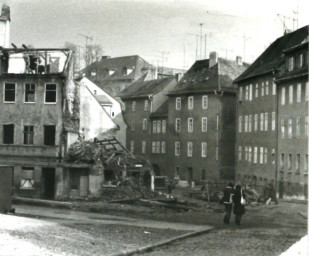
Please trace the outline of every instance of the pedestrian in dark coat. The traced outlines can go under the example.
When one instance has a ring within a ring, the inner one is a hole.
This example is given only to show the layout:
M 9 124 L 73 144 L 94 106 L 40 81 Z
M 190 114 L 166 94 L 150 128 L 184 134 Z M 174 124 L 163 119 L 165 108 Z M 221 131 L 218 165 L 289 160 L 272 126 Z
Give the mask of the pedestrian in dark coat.
M 234 193 L 234 185 L 231 183 L 229 183 L 224 190 L 223 193 L 222 203 L 224 204 L 225 208 L 225 213 L 224 220 L 223 220 L 225 224 L 229 224 L 232 210 L 233 204 L 232 198 Z
M 241 200 L 242 196 L 245 200 L 245 196 L 242 190 L 240 185 L 237 185 L 235 190 L 234 192 L 233 199 L 234 207 L 235 221 L 236 225 L 240 225 L 241 218 L 244 213 L 245 215 L 245 208 L 244 204 L 241 203 L 242 199 Z

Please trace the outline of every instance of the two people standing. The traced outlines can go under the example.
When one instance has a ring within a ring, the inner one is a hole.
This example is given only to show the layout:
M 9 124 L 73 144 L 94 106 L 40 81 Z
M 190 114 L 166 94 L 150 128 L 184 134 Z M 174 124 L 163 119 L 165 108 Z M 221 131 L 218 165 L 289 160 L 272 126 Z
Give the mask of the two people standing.
M 235 221 L 236 225 L 240 225 L 241 218 L 242 216 L 245 212 L 245 206 L 244 208 L 245 202 L 245 196 L 242 189 L 240 185 L 237 185 L 235 189 L 234 190 L 234 185 L 230 182 L 226 187 L 223 192 L 223 196 L 222 201 L 225 207 L 225 213 L 224 220 L 223 220 L 225 224 L 229 224 L 233 207 L 234 205 L 234 209 L 233 211 L 235 215 Z

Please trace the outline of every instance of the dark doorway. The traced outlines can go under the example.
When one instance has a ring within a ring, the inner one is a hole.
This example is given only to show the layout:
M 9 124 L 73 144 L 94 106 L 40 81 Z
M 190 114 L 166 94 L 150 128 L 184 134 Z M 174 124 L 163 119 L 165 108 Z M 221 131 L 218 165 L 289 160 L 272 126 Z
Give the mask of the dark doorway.
M 187 180 L 190 186 L 192 186 L 193 176 L 193 169 L 190 167 L 188 167 L 187 170 Z
M 115 176 L 115 174 L 113 170 L 104 170 L 104 180 L 107 181 L 112 181 L 116 179 Z
M 161 174 L 160 167 L 156 164 L 154 164 L 152 165 L 155 176 L 161 176 Z
M 55 193 L 55 168 L 42 168 L 42 198 L 46 199 L 50 199 L 50 200 L 54 199 Z

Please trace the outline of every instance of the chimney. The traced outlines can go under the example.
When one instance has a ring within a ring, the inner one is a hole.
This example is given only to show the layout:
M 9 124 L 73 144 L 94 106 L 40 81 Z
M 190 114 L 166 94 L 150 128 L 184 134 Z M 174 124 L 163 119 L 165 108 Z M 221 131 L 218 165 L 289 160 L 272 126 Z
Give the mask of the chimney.
M 4 4 L 2 6 L 0 18 L 0 46 L 7 48 L 9 47 L 10 26 L 10 7 Z
M 215 65 L 216 65 L 218 60 L 218 56 L 217 52 L 213 51 L 211 53 L 210 51 L 209 58 L 209 68 L 210 68 Z
M 243 62 L 242 61 L 242 57 L 240 56 L 236 56 L 236 64 L 240 66 L 242 66 Z
M 179 82 L 180 81 L 184 74 L 182 73 L 177 73 L 175 74 L 176 78 L 176 81 Z
M 110 59 L 112 57 L 110 56 L 103 56 L 102 55 L 101 60 Z

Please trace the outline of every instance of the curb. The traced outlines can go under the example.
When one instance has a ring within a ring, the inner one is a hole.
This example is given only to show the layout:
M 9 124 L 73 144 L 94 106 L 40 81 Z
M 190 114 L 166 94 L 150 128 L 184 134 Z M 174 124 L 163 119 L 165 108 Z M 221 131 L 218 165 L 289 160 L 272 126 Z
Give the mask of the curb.
M 210 227 L 209 228 L 185 234 L 171 238 L 149 245 L 138 248 L 133 250 L 127 251 L 123 251 L 120 253 L 114 254 L 110 256 L 129 256 L 133 255 L 138 254 L 149 251 L 155 248 L 163 246 L 171 243 L 177 241 L 188 238 L 192 237 L 209 232 L 214 228 Z

